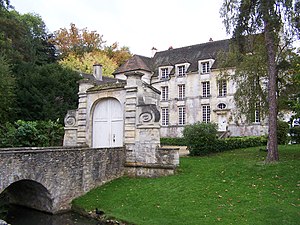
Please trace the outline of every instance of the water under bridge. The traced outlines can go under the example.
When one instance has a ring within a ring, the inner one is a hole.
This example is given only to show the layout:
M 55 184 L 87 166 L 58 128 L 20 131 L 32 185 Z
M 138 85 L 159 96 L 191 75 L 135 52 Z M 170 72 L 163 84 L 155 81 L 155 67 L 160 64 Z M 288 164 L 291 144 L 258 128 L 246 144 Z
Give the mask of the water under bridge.
M 14 148 L 0 149 L 0 193 L 5 193 L 9 198 L 10 203 L 21 205 L 51 213 L 55 213 L 70 209 L 70 204 L 73 199 L 106 182 L 123 175 L 124 169 L 125 151 L 123 147 L 115 148 L 106 148 L 53 147 L 49 148 Z

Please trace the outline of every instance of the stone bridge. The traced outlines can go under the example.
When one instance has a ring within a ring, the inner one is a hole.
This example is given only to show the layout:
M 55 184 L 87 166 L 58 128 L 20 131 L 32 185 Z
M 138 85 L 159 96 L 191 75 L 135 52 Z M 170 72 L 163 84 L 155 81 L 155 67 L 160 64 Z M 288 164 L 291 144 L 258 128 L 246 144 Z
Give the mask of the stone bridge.
M 21 205 L 51 213 L 55 213 L 70 209 L 70 204 L 73 199 L 106 182 L 123 175 L 125 159 L 125 152 L 124 148 L 95 148 L 67 147 L 52 148 L 14 148 L 0 149 L 0 193 L 8 195 L 10 203 Z

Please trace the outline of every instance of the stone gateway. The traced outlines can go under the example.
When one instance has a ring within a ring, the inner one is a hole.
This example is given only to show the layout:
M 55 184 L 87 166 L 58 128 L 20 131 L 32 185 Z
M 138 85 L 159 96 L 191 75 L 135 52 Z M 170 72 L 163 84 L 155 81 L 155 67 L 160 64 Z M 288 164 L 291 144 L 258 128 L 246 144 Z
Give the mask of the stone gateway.
M 65 131 L 64 146 L 71 146 L 108 147 L 125 147 L 125 174 L 132 176 L 144 176 L 149 177 L 173 174 L 179 163 L 179 154 L 178 149 L 170 149 L 166 150 L 160 148 L 160 110 L 159 106 L 160 92 L 155 88 L 142 80 L 144 74 L 138 71 L 125 72 L 126 80 L 116 79 L 102 76 L 102 65 L 94 65 L 94 75 L 82 74 L 83 79 L 79 82 L 79 102 L 78 109 L 69 111 L 65 119 Z

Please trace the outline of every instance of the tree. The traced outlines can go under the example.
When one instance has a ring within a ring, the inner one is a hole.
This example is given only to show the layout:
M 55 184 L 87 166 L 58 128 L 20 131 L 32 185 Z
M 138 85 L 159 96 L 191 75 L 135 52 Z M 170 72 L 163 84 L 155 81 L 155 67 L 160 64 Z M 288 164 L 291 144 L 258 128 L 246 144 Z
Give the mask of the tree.
M 282 66 L 287 67 L 287 71 L 285 75 L 288 79 L 284 80 L 285 82 L 280 86 L 283 86 L 281 93 L 280 91 L 279 100 L 279 107 L 293 112 L 294 114 L 292 118 L 292 119 L 299 118 L 300 118 L 300 55 L 296 53 L 291 53 L 290 56 L 289 61 Z M 281 84 L 282 83 L 282 79 L 280 79 Z
M 247 53 L 245 46 L 246 41 L 248 36 L 251 35 L 262 33 L 264 37 L 264 45 L 267 58 L 268 90 L 268 118 L 269 124 L 268 132 L 269 136 L 268 141 L 268 154 L 265 162 L 271 162 L 279 160 L 277 138 L 277 116 L 278 112 L 277 101 L 277 77 L 278 79 L 277 57 L 280 53 L 282 44 L 290 44 L 291 38 L 295 34 L 291 28 L 299 28 L 295 22 L 297 19 L 296 15 L 299 5 L 299 0 L 295 0 L 297 4 L 293 5 L 293 0 L 225 0 L 221 9 L 221 15 L 224 19 L 224 23 L 226 27 L 227 32 L 233 34 L 233 38 L 238 45 L 239 52 L 243 53 Z
M 3 124 L 11 119 L 13 113 L 15 96 L 14 92 L 15 90 L 15 80 L 12 74 L 12 72 L 9 64 L 5 57 L 0 55 L 0 97 L 1 101 L 0 108 L 0 118 L 1 124 Z
M 100 63 L 103 67 L 103 75 L 106 76 L 112 76 L 112 73 L 116 70 L 117 66 L 117 64 L 111 59 L 106 56 L 104 52 L 100 51 L 93 51 L 95 52 L 84 53 L 83 56 L 79 56 L 75 54 L 70 54 L 64 58 L 59 61 L 59 63 L 63 66 L 72 70 L 78 71 L 91 74 L 93 73 L 93 65 L 97 63 Z
M 40 65 L 44 63 L 50 63 L 56 61 L 55 53 L 55 49 L 54 45 L 50 44 L 48 40 L 49 36 L 45 24 L 39 15 L 35 14 L 28 14 L 20 15 L 17 11 L 11 10 L 0 10 L 0 50 L 2 54 L 5 54 L 8 59 L 10 59 L 12 64 L 17 64 L 20 62 L 27 62 Z
M 6 9 L 6 10 L 10 8 L 11 6 L 10 5 L 10 1 L 8 0 L 0 0 L 0 8 L 2 9 Z
M 17 114 L 17 119 L 26 120 L 51 120 L 56 121 L 58 118 L 62 123 L 67 110 L 77 108 L 78 92 L 78 86 L 77 82 L 80 78 L 79 74 L 69 69 L 64 68 L 57 63 L 41 65 L 42 66 L 26 63 L 16 66 L 16 75 L 17 91 L 16 93 L 17 97 L 17 106 L 16 110 Z
M 116 42 L 109 46 L 105 46 L 104 51 L 107 56 L 111 59 L 116 62 L 118 66 L 120 66 L 126 62 L 132 55 L 130 52 L 129 48 L 125 46 L 121 47 L 118 46 L 120 45 Z
M 85 28 L 81 29 L 77 28 L 75 24 L 71 23 L 70 25 L 70 29 L 62 28 L 59 30 L 55 31 L 53 36 L 51 39 L 51 43 L 52 43 L 57 46 L 58 52 L 62 59 L 70 54 L 74 54 L 80 56 L 81 56 L 85 53 L 90 52 L 101 49 L 104 42 L 102 39 L 102 35 L 100 35 L 95 31 L 89 31 Z

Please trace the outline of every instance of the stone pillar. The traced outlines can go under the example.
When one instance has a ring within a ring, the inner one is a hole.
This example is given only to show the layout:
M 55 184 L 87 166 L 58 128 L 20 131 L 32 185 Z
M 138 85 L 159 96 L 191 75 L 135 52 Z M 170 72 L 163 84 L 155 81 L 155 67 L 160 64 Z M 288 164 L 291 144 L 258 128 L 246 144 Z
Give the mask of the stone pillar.
M 64 137 L 63 146 L 76 146 L 77 144 L 77 130 L 78 128 L 77 123 L 77 119 L 78 115 L 77 114 L 77 110 L 68 110 L 66 117 L 65 115 L 64 124 L 65 124 L 64 131 L 65 129 Z
M 173 174 L 178 163 L 177 160 L 178 151 L 162 151 L 160 147 L 160 127 L 159 120 L 160 122 L 159 98 L 160 92 L 148 84 L 142 81 L 141 78 L 144 74 L 137 72 L 124 73 L 127 77 L 127 86 L 125 86 L 126 92 L 125 115 L 125 134 L 126 156 L 126 163 L 125 163 L 127 175 L 132 176 L 152 177 Z
M 134 72 L 130 73 L 126 73 L 127 79 L 127 84 L 125 87 L 126 92 L 125 111 L 125 115 L 124 136 L 124 142 L 126 146 L 126 162 L 131 163 L 135 163 L 136 161 L 136 150 L 135 146 L 136 134 L 136 116 L 137 102 L 138 88 L 141 84 L 141 78 L 143 75 L 142 73 Z
M 78 126 L 77 133 L 77 145 L 79 146 L 83 146 L 87 145 L 86 135 L 88 135 L 87 132 L 87 95 L 86 90 L 95 85 L 82 81 L 79 86 L 79 90 L 78 97 L 79 95 L 78 113 L 77 122 Z

